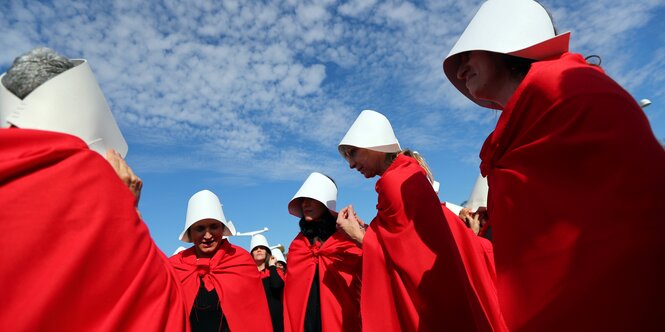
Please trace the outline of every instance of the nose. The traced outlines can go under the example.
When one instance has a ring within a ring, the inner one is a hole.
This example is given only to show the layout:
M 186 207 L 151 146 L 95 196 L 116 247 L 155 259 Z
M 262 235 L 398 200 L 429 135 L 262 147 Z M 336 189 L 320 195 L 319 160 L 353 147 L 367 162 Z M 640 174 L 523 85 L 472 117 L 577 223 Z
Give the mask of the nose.
M 352 169 L 356 168 L 357 164 L 355 161 L 356 160 L 350 159 L 348 160 L 349 164 L 349 167 Z
M 205 235 L 204 233 L 204 238 L 207 239 L 211 239 L 213 236 L 209 230 L 206 230 Z

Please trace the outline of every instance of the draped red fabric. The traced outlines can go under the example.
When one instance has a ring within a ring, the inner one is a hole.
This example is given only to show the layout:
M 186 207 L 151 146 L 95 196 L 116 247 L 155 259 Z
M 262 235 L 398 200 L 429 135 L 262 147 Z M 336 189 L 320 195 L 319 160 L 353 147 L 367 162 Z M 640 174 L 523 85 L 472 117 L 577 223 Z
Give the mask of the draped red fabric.
M 249 332 L 272 331 L 272 324 L 264 290 L 256 265 L 248 252 L 241 248 L 232 244 L 227 240 L 223 240 L 219 249 L 212 258 L 201 258 L 197 259 L 194 246 L 169 258 L 183 287 L 188 314 L 190 312 L 199 289 L 201 277 L 207 290 L 215 289 L 219 297 L 222 311 L 228 322 L 231 331 L 238 332 L 245 331 Z
M 329 238 L 325 242 L 312 245 L 302 233 L 298 234 L 289 247 L 288 256 L 288 270 L 284 292 L 285 318 L 292 331 L 299 332 L 304 331 L 304 323 L 307 301 L 316 270 L 318 265 L 321 306 L 322 332 L 343 331 L 360 331 L 360 280 L 362 257 L 362 251 L 341 232 L 337 231 Z
M 652 133 L 648 120 L 633 98 L 597 67 L 588 65 L 579 54 L 565 53 L 558 59 L 536 62 L 506 106 L 493 133 L 487 139 L 481 152 L 481 172 L 489 178 L 488 212 L 492 224 L 499 297 L 506 323 L 512 331 L 628 331 L 665 330 L 665 321 L 661 318 L 665 310 L 665 263 L 665 243 L 659 230 L 665 221 L 661 212 L 665 197 L 665 152 Z
M 508 330 L 501 313 L 495 284 L 496 282 L 496 273 L 493 254 L 493 248 L 490 241 L 475 234 L 471 229 L 467 227 L 459 217 L 442 204 L 445 220 L 447 222 L 465 268 L 467 276 L 470 281 L 474 291 L 482 306 L 484 313 L 487 317 L 492 325 L 493 330 L 498 331 L 503 331 Z
M 271 277 L 270 276 L 270 271 L 269 269 L 266 269 L 259 271 L 260 277 L 262 279 Z M 281 269 L 277 268 L 276 270 L 279 277 L 283 280 L 285 279 L 285 275 L 283 271 Z
M 470 280 L 450 226 L 459 221 L 450 211 L 442 207 L 424 172 L 415 159 L 400 154 L 377 182 L 376 189 L 378 196 L 377 213 L 363 239 L 363 279 L 361 297 L 362 322 L 364 331 L 488 331 L 501 328 L 500 322 L 493 322 L 484 309 L 485 299 L 481 299 Z
M 186 314 L 180 286 L 167 259 L 151 239 L 148 229 L 135 210 L 135 198 L 119 178 L 106 160 L 75 136 L 53 132 L 12 128 L 0 130 L 0 243 L 0 284 L 3 304 L 0 313 L 0 331 L 183 331 L 187 329 Z

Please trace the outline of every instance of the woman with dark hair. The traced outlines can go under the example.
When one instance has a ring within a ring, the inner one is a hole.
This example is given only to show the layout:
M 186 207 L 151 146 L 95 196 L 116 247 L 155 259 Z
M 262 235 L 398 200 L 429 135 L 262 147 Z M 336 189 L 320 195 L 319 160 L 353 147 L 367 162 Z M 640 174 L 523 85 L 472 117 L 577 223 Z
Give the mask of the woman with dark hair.
M 282 301 L 284 285 L 284 275 L 282 271 L 277 269 L 275 257 L 271 255 L 271 251 L 267 240 L 262 234 L 256 234 L 251 237 L 250 252 L 260 274 L 272 321 L 273 331 L 278 332 L 284 331 L 283 305 Z
M 378 112 L 365 110 L 358 117 L 339 144 L 338 150 L 350 165 L 367 178 L 381 176 L 375 186 L 378 196 L 377 213 L 367 229 L 350 206 L 340 210 L 337 225 L 363 248 L 363 279 L 361 297 L 363 331 L 480 331 L 505 330 L 497 302 L 491 271 L 483 257 L 484 251 L 477 236 L 464 226 L 456 215 L 440 203 L 433 187 L 433 178 L 423 158 L 417 153 L 407 150 L 402 150 L 387 118 Z
M 288 251 L 289 271 L 287 278 L 284 299 L 287 324 L 290 330 L 296 332 L 327 331 L 361 331 L 361 321 L 359 311 L 359 304 L 361 261 L 362 250 L 346 237 L 344 233 L 337 231 L 336 222 L 336 214 L 337 187 L 333 180 L 325 175 L 315 172 L 309 176 L 288 205 L 289 212 L 300 219 L 299 224 L 301 231 L 292 242 Z
M 516 331 L 594 331 L 665 330 L 665 323 L 661 317 L 665 310 L 665 267 L 658 263 L 665 254 L 665 242 L 656 230 L 664 222 L 662 214 L 651 212 L 665 202 L 665 152 L 654 136 L 646 116 L 632 97 L 597 66 L 588 64 L 581 55 L 568 52 L 569 33 L 556 34 L 551 18 L 541 5 L 531 0 L 489 0 L 482 5 L 443 63 L 445 74 L 457 89 L 478 105 L 502 111 L 494 132 L 489 135 L 480 153 L 482 174 L 487 176 L 489 185 L 488 216 L 493 228 L 493 239 L 501 308 L 510 329 Z
M 286 260 L 282 251 L 280 248 L 274 246 L 272 247 L 271 248 L 271 256 L 274 257 L 275 261 L 275 265 L 279 271 L 281 271 L 283 276 L 285 277 L 286 276 L 287 266 Z
M 215 194 L 206 189 L 193 195 L 189 200 L 185 228 L 180 237 L 181 241 L 194 243 L 193 247 L 179 252 L 170 258 L 182 285 L 192 331 L 271 331 L 268 307 L 266 303 L 258 273 L 248 253 L 243 249 L 232 244 L 223 237 L 234 235 L 235 229 L 232 222 L 225 219 L 220 201 Z

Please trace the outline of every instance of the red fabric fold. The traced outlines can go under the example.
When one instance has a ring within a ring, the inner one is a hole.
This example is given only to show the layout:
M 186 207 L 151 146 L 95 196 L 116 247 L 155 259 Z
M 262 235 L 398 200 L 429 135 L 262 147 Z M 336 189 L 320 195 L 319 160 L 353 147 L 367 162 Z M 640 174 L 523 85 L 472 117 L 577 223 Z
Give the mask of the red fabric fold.
M 253 260 L 248 252 L 241 248 L 232 244 L 227 240 L 223 240 L 219 249 L 212 258 L 205 258 L 197 259 L 194 246 L 169 258 L 183 287 L 187 312 L 191 311 L 200 286 L 200 278 L 203 278 L 204 284 L 207 290 L 215 289 L 219 297 L 222 311 L 228 322 L 231 331 L 238 332 L 272 331 L 272 325 L 265 294 L 259 273 Z
M 303 332 L 307 301 L 316 270 L 318 265 L 321 305 L 322 332 L 343 331 L 360 331 L 360 282 L 362 251 L 343 234 L 337 231 L 321 245 L 320 243 L 312 245 L 302 233 L 298 234 L 289 247 L 288 256 L 288 272 L 285 284 L 284 301 L 286 326 L 290 326 L 292 331 Z
M 135 198 L 118 177 L 107 161 L 74 136 L 52 132 L 12 128 L 0 130 L 0 231 L 3 235 L 0 241 L 0 281 L 3 304 L 0 314 L 0 331 L 183 331 L 187 329 L 186 314 L 180 286 L 167 259 L 154 243 L 145 224 L 137 214 L 134 206 Z
M 665 220 L 662 213 L 654 213 L 665 203 L 665 152 L 652 133 L 647 118 L 632 97 L 597 67 L 588 65 L 579 54 L 566 53 L 558 59 L 536 62 L 506 106 L 492 135 L 488 137 L 481 152 L 481 171 L 488 176 L 489 189 L 488 212 L 492 223 L 499 297 L 506 322 L 513 331 L 628 331 L 665 330 L 662 314 L 665 310 L 665 266 L 660 263 L 665 255 L 665 242 L 658 231 Z
M 502 329 L 501 321 L 492 321 L 496 317 L 487 313 L 498 313 L 496 301 L 483 296 L 491 296 L 491 292 L 483 293 L 484 288 L 474 289 L 455 239 L 455 233 L 462 239 L 466 234 L 463 229 L 452 230 L 451 226 L 461 221 L 446 208 L 442 207 L 424 172 L 415 159 L 400 154 L 377 182 L 376 189 L 378 194 L 377 215 L 372 221 L 363 241 L 363 279 L 361 299 L 363 331 L 486 331 Z M 480 279 L 486 282 L 492 279 L 484 274 Z

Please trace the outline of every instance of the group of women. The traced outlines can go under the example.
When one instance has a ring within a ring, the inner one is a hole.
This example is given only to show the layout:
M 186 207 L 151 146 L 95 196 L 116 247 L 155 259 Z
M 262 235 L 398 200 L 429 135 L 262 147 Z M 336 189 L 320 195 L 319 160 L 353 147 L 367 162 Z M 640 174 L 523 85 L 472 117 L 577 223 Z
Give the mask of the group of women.
M 481 171 L 489 183 L 488 217 L 493 229 L 493 244 L 471 232 L 454 213 L 441 204 L 433 187 L 433 179 L 421 156 L 401 147 L 386 116 L 368 109 L 360 114 L 337 147 L 348 164 L 367 178 L 377 177 L 377 215 L 366 225 L 350 206 L 336 210 L 337 187 L 334 181 L 322 173 L 312 173 L 287 206 L 290 213 L 299 219 L 300 232 L 289 246 L 287 274 L 264 262 L 268 244 L 252 246 L 252 256 L 224 238 L 233 233 L 233 225 L 224 218 L 218 198 L 208 191 L 199 192 L 190 201 L 183 240 L 195 245 L 171 258 L 186 291 L 192 329 L 207 325 L 216 330 L 249 331 L 283 330 L 290 331 L 609 331 L 660 329 L 665 308 L 665 268 L 659 262 L 665 253 L 665 243 L 656 231 L 664 217 L 651 209 L 665 203 L 665 152 L 651 132 L 648 121 L 634 99 L 598 67 L 587 63 L 581 55 L 568 52 L 569 33 L 557 34 L 550 16 L 540 4 L 531 0 L 490 0 L 484 3 L 442 64 L 446 76 L 460 92 L 479 105 L 502 111 L 494 132 L 489 135 L 481 151 Z

